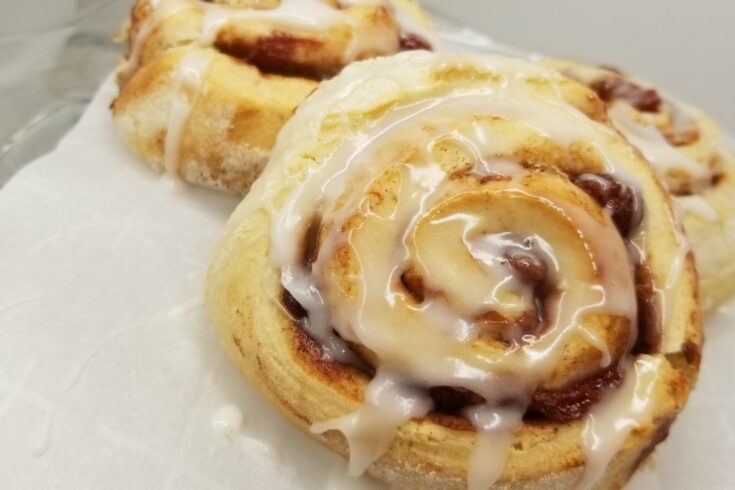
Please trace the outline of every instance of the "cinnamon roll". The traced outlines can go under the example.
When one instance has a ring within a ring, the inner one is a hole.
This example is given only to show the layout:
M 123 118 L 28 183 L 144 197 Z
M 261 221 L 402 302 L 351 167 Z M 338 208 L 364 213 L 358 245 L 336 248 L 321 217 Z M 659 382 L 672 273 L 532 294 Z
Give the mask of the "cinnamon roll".
M 416 52 L 354 64 L 318 89 L 285 126 L 266 170 L 230 220 L 209 270 L 207 293 L 209 311 L 224 348 L 243 374 L 284 416 L 317 441 L 348 459 L 352 475 L 368 472 L 400 489 L 620 488 L 665 436 L 692 389 L 700 362 L 701 330 L 695 270 L 670 201 L 643 158 L 609 123 L 605 105 L 593 91 L 552 71 L 523 61 L 498 57 L 465 57 Z
M 589 86 L 607 103 L 613 124 L 649 161 L 662 182 L 674 197 L 695 254 L 699 272 L 702 304 L 705 311 L 711 311 L 735 292 L 735 253 L 729 245 L 735 237 L 735 201 L 731 198 L 735 192 L 735 149 L 726 143 L 717 124 L 697 109 L 677 100 L 651 85 L 627 76 L 616 69 L 592 67 L 561 60 L 551 60 L 543 63 L 559 70 L 566 75 Z
M 128 52 L 118 71 L 120 94 L 112 108 L 117 129 L 132 150 L 155 169 L 179 176 L 190 182 L 244 194 L 265 165 L 279 130 L 301 101 L 324 79 L 334 75 L 350 62 L 412 49 L 431 49 L 436 40 L 427 17 L 413 0 L 138 0 L 124 33 L 128 40 Z

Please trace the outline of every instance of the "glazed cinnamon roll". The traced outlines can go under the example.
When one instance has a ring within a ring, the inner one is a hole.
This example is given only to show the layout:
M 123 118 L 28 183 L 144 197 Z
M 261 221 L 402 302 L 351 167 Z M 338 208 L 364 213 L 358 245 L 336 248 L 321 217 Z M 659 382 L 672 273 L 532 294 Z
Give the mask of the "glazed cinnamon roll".
M 613 124 L 628 140 L 640 150 L 671 194 L 684 222 L 684 226 L 695 254 L 699 271 L 702 303 L 705 311 L 711 311 L 735 292 L 735 253 L 729 245 L 735 237 L 735 229 L 732 225 L 735 213 L 735 148 L 724 140 L 721 130 L 715 122 L 698 110 L 673 98 L 647 83 L 633 79 L 614 69 L 585 66 L 568 61 L 552 60 L 544 63 L 589 86 L 607 103 Z
M 695 270 L 669 198 L 642 157 L 609 123 L 604 102 L 586 87 L 538 65 L 499 57 L 463 57 L 417 52 L 354 64 L 320 87 L 285 126 L 268 167 L 232 217 L 211 264 L 207 292 L 209 312 L 225 349 L 244 375 L 284 416 L 317 441 L 348 459 L 352 475 L 368 472 L 400 489 L 565 488 L 620 488 L 667 433 L 693 387 L 700 359 L 701 334 Z
M 118 71 L 121 93 L 113 105 L 113 115 L 119 132 L 134 152 L 157 170 L 183 177 L 186 181 L 244 194 L 265 165 L 279 130 L 301 101 L 324 79 L 334 75 L 350 62 L 411 49 L 431 49 L 436 40 L 426 16 L 414 0 L 220 0 L 207 2 L 199 0 L 137 0 L 124 33 L 128 39 L 128 52 Z

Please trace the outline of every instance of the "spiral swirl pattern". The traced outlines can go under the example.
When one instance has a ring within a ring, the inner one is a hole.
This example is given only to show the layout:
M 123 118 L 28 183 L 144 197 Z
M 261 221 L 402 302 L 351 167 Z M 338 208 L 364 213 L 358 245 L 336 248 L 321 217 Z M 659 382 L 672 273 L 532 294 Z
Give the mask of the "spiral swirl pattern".
M 320 372 L 324 391 L 346 393 L 347 405 L 312 392 L 284 402 L 282 386 L 262 389 L 293 419 L 298 418 L 333 449 L 344 452 L 348 443 L 352 473 L 369 470 L 395 483 L 407 477 L 427 488 L 439 488 L 420 469 L 435 468 L 426 438 L 438 437 L 448 455 L 442 467 L 447 479 L 476 490 L 537 472 L 513 456 L 513 449 L 541 436 L 528 417 L 541 417 L 547 429 L 580 434 L 585 414 L 614 404 L 635 424 L 654 426 L 673 416 L 688 392 L 688 378 L 662 357 L 700 344 L 692 258 L 672 275 L 671 264 L 678 255 L 678 227 L 667 199 L 638 153 L 608 124 L 604 103 L 582 86 L 551 71 L 524 62 L 501 58 L 467 58 L 414 53 L 352 67 L 314 94 L 280 136 L 273 163 L 235 215 L 211 271 L 210 302 L 218 329 L 241 344 L 233 356 L 246 364 L 251 347 L 262 365 L 268 351 L 259 342 L 275 345 L 246 325 L 266 320 L 231 280 L 251 266 L 227 271 L 247 240 L 250 251 L 236 260 L 261 264 L 249 272 L 263 273 L 268 297 L 301 333 L 289 333 L 293 355 L 312 358 L 296 371 Z M 589 487 L 603 477 L 629 432 L 617 433 L 603 449 L 588 442 L 614 426 L 617 420 L 591 417 L 585 429 L 591 436 L 569 451 L 588 464 L 580 484 Z M 634 410 L 630 402 L 643 392 L 656 393 L 668 387 L 679 388 L 678 401 L 645 398 Z M 237 328 L 223 308 L 222 291 L 239 302 Z M 250 364 L 242 369 L 261 388 L 267 384 Z M 416 421 L 431 421 L 432 437 L 415 427 Z M 666 317 L 661 313 L 666 302 L 677 301 Z M 242 349 L 242 333 L 257 345 Z M 545 464 L 547 477 L 563 470 Z M 319 399 L 334 406 L 313 408 Z M 697 358 L 685 362 L 696 372 Z M 243 310 L 253 317 L 243 323 Z

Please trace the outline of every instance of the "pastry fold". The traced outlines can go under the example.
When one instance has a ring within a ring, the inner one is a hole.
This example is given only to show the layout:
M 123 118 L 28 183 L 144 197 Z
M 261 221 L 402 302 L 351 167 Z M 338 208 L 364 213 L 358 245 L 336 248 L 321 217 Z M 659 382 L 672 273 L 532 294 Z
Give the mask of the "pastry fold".
M 289 420 L 321 444 L 348 458 L 353 475 L 365 471 L 401 489 L 471 489 L 620 488 L 666 435 L 695 382 L 700 360 L 701 327 L 695 267 L 670 199 L 640 154 L 611 125 L 603 101 L 592 91 L 554 71 L 521 61 L 498 57 L 455 56 L 416 52 L 353 64 L 315 92 L 284 127 L 267 168 L 230 220 L 210 266 L 207 290 L 208 309 L 226 352 L 251 383 Z
M 222 0 L 211 2 L 196 0 L 137 0 L 123 34 L 128 40 L 128 51 L 118 70 L 120 94 L 112 107 L 114 120 L 119 133 L 134 152 L 156 170 L 164 171 L 190 182 L 237 193 L 245 193 L 266 162 L 279 130 L 294 110 L 323 79 L 333 76 L 352 61 L 396 53 L 404 49 L 428 49 L 435 42 L 429 21 L 416 3 L 410 0 L 336 2 L 331 0 Z
M 671 193 L 694 252 L 699 273 L 702 305 L 705 312 L 710 312 L 735 293 L 735 252 L 730 245 L 735 239 L 735 229 L 732 225 L 735 212 L 735 147 L 726 141 L 717 123 L 700 111 L 664 93 L 661 89 L 630 77 L 615 69 L 588 66 L 564 60 L 548 60 L 543 63 L 592 88 L 607 103 L 613 124 L 647 159 L 664 185 Z

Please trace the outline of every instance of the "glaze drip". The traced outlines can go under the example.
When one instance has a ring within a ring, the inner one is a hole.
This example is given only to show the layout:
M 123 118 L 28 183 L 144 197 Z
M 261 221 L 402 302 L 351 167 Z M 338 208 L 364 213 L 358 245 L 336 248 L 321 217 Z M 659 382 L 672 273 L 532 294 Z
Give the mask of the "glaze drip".
M 180 155 L 184 132 L 191 113 L 201 92 L 203 82 L 212 61 L 212 53 L 202 50 L 194 50 L 183 57 L 176 70 L 174 82 L 175 90 L 169 116 L 169 120 L 164 143 L 164 169 L 168 175 L 176 177 L 180 176 Z

